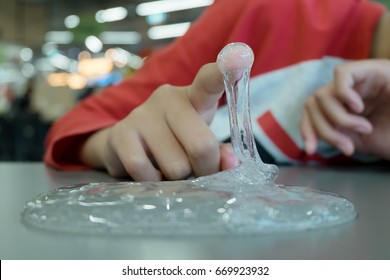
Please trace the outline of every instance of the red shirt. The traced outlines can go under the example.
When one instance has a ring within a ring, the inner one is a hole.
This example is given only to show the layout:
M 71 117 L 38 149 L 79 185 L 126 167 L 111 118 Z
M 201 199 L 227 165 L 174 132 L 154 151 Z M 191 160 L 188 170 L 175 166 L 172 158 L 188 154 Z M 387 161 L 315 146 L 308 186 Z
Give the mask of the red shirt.
M 191 84 L 201 65 L 215 61 L 218 53 L 227 44 L 233 42 L 244 42 L 252 48 L 255 55 L 255 60 L 250 77 L 256 77 L 265 73 L 287 67 L 302 62 L 330 56 L 346 59 L 364 59 L 369 57 L 375 28 L 384 10 L 379 4 L 363 0 L 323 0 L 319 1 L 313 0 L 217 0 L 192 25 L 186 34 L 167 47 L 148 58 L 144 66 L 132 76 L 118 85 L 109 87 L 97 95 L 91 97 L 82 102 L 56 122 L 52 127 L 47 137 L 44 161 L 51 166 L 64 169 L 78 169 L 89 168 L 72 160 L 80 148 L 81 143 L 89 134 L 114 124 L 128 115 L 133 109 L 141 104 L 162 84 L 168 84 L 180 86 Z M 282 145 L 290 145 L 288 139 Z M 256 116 L 258 120 L 265 116 Z M 296 154 L 298 160 L 301 155 Z

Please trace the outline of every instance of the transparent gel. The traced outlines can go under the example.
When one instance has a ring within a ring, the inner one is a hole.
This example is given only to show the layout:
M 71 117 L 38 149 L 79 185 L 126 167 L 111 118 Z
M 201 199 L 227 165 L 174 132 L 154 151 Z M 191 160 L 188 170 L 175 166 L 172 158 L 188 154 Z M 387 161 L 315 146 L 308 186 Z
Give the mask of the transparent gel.
M 355 218 L 357 213 L 353 204 L 346 199 L 337 195 L 306 187 L 276 185 L 274 181 L 278 173 L 277 166 L 263 163 L 256 149 L 251 123 L 249 100 L 249 74 L 254 58 L 252 50 L 244 43 L 234 43 L 226 46 L 220 53 L 217 60 L 219 69 L 223 74 L 229 109 L 231 134 L 233 148 L 240 162 L 239 166 L 233 169 L 194 179 L 168 182 L 107 182 L 73 185 L 48 192 L 25 204 L 22 213 L 23 222 L 27 225 L 50 231 L 93 234 L 146 235 L 197 235 L 254 234 L 268 232 L 305 230 L 333 226 L 350 221 Z

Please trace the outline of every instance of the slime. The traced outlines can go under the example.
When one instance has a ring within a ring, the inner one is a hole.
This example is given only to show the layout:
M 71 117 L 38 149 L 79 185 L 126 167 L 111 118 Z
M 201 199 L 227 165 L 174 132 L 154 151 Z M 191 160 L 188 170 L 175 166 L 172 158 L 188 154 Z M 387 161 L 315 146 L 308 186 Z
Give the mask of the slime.
M 307 230 L 337 225 L 354 219 L 357 214 L 353 204 L 346 199 L 335 194 L 324 192 L 306 187 L 290 186 L 283 186 L 273 183 L 279 170 L 276 166 L 263 163 L 257 151 L 252 131 L 249 100 L 249 74 L 254 58 L 252 50 L 244 43 L 234 43 L 226 46 L 218 56 L 217 62 L 224 79 L 229 111 L 231 136 L 233 148 L 240 161 L 239 167 L 211 175 L 192 179 L 168 182 L 106 182 L 72 185 L 48 192 L 26 203 L 22 212 L 22 219 L 26 225 L 46 230 L 73 233 L 137 235 L 190 235 L 253 234 L 266 232 Z

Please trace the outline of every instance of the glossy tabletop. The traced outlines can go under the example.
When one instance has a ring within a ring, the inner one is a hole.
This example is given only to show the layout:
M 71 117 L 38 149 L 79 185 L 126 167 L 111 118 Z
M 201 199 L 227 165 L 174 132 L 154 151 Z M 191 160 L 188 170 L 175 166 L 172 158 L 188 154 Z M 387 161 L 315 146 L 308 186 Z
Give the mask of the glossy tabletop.
M 77 183 L 111 181 L 116 181 L 105 173 L 96 171 L 70 172 L 62 172 L 48 168 L 40 163 L 3 163 L 0 167 L 0 259 L 318 259 L 390 259 L 390 167 L 334 167 L 330 168 L 318 167 L 281 167 L 277 183 L 313 187 L 339 194 L 351 201 L 357 207 L 358 217 L 354 221 L 338 226 L 316 230 L 297 232 L 273 233 L 239 236 L 177 236 L 173 237 L 123 236 L 103 236 L 56 233 L 29 228 L 23 225 L 20 214 L 22 207 L 26 202 L 51 189 Z

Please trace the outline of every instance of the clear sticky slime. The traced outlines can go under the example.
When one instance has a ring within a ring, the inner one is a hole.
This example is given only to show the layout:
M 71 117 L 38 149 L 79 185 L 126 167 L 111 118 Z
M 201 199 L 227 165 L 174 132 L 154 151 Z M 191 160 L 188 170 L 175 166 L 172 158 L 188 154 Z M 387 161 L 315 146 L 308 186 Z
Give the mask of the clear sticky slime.
M 253 234 L 265 232 L 305 230 L 331 226 L 350 221 L 356 217 L 356 211 L 352 203 L 342 197 L 310 188 L 293 186 L 282 186 L 274 183 L 278 170 L 276 166 L 263 163 L 257 151 L 252 131 L 249 101 L 249 74 L 254 58 L 252 50 L 244 43 L 234 43 L 226 46 L 220 53 L 217 60 L 219 69 L 223 74 L 228 103 L 232 144 L 241 164 L 236 168 L 211 175 L 188 180 L 165 182 L 106 182 L 75 185 L 64 187 L 44 194 L 25 204 L 22 213 L 23 222 L 27 225 L 50 231 L 96 234 L 148 235 L 192 235 Z

